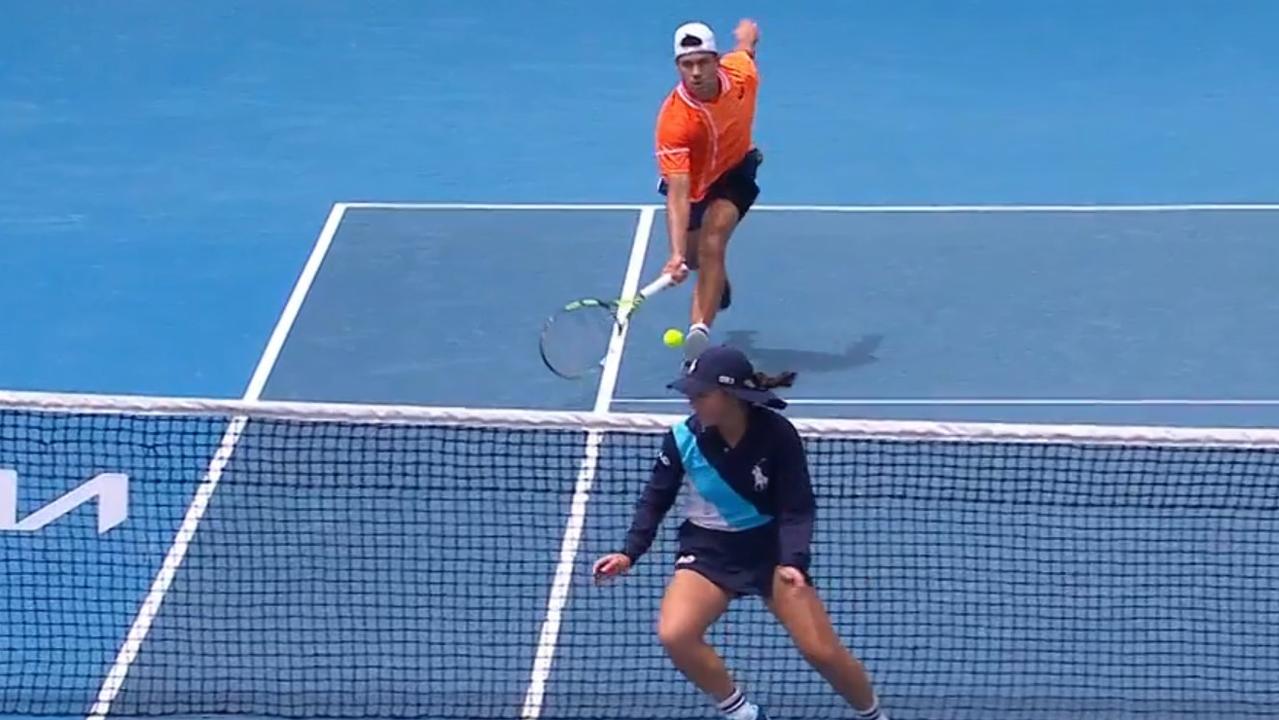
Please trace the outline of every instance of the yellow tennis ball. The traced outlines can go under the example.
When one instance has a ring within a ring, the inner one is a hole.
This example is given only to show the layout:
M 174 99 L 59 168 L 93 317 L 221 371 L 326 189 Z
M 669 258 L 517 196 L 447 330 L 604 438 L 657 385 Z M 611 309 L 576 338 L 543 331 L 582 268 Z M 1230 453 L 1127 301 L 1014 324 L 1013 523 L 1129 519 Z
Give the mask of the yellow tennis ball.
M 667 347 L 676 348 L 681 346 L 684 341 L 684 333 L 678 329 L 670 328 L 665 331 L 662 336 L 663 342 Z

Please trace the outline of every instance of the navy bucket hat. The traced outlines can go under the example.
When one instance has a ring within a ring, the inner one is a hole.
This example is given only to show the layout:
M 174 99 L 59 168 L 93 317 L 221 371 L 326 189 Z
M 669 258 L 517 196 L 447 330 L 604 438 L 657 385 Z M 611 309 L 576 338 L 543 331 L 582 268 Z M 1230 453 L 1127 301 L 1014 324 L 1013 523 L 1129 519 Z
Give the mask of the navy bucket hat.
M 739 350 L 726 346 L 717 346 L 706 350 L 693 360 L 683 376 L 666 386 L 691 397 L 716 389 L 723 390 L 747 402 L 777 409 L 785 409 L 787 402 L 770 390 L 759 386 L 755 378 L 755 370 L 748 358 Z

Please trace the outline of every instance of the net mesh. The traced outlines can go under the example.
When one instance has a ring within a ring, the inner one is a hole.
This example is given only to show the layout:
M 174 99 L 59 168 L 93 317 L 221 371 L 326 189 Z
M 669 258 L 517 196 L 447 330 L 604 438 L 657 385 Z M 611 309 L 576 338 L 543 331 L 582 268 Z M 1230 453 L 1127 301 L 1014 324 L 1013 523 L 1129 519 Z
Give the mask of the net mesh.
M 652 631 L 660 594 L 673 562 L 674 517 L 632 575 L 606 588 L 590 583 L 590 561 L 619 545 L 670 417 L 435 412 L 324 406 L 72 399 L 37 402 L 22 395 L 0 410 L 0 648 L 0 714 L 45 715 L 195 716 L 513 718 L 712 718 L 712 707 L 669 665 Z M 893 718 L 1276 717 L 1279 702 L 1279 449 L 1267 433 L 1171 432 L 1144 438 L 1138 429 L 1062 429 L 802 422 L 819 506 L 812 573 L 841 636 L 866 663 Z M 746 690 L 777 718 L 840 717 L 847 712 L 756 599 L 738 601 L 710 635 Z M 128 475 L 128 519 L 101 534 L 92 504 L 54 514 L 59 498 L 102 472 Z M 564 607 L 546 623 L 553 591 Z

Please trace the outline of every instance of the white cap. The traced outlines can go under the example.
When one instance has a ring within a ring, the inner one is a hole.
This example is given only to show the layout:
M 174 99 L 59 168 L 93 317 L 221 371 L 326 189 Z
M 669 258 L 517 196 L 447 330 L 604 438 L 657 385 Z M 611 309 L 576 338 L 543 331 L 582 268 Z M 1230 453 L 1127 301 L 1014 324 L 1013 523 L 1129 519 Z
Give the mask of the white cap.
M 711 28 L 704 23 L 692 22 L 680 26 L 676 31 L 674 37 L 674 54 L 676 58 L 692 53 L 705 52 L 717 53 L 715 38 Z

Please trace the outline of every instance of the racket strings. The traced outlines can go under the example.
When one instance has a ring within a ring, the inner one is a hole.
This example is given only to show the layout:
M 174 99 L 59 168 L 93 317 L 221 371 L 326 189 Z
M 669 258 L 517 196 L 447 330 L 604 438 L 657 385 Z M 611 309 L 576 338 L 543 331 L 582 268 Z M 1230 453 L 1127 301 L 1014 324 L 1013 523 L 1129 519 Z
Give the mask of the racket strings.
M 587 301 L 572 304 L 552 318 L 543 332 L 541 346 L 542 356 L 548 367 L 557 374 L 569 378 L 580 377 L 598 369 L 602 358 L 606 356 L 617 320 L 609 304 Z

